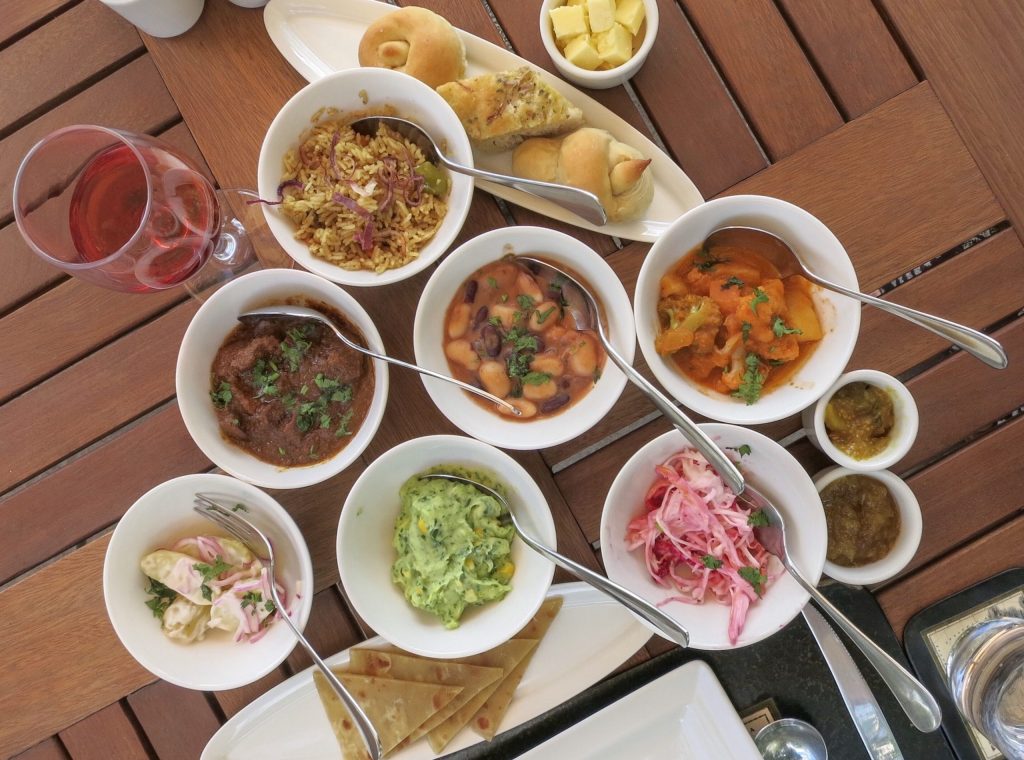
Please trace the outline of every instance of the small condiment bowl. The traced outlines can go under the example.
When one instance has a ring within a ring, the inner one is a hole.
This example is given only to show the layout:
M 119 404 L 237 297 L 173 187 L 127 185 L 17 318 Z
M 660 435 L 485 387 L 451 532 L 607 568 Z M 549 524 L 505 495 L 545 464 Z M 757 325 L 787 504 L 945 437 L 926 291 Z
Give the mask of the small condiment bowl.
M 464 166 L 473 167 L 473 157 L 468 138 L 458 117 L 445 100 L 427 85 L 401 72 L 380 68 L 354 68 L 333 73 L 311 83 L 299 91 L 281 108 L 268 129 L 261 148 L 257 172 L 259 197 L 275 201 L 283 172 L 283 160 L 286 153 L 298 147 L 303 133 L 311 127 L 311 117 L 322 108 L 332 107 L 353 117 L 386 113 L 388 108 L 395 109 L 393 114 L 417 123 L 445 150 L 448 157 Z M 424 245 L 415 259 L 399 267 L 378 273 L 366 270 L 348 270 L 312 255 L 306 243 L 295 238 L 296 224 L 275 206 L 264 204 L 263 209 L 269 229 L 285 252 L 304 268 L 337 283 L 360 287 L 386 285 L 408 278 L 426 269 L 444 254 L 460 232 L 473 197 L 473 179 L 467 175 L 448 171 L 451 186 L 446 214 L 433 238 Z
M 247 506 L 246 516 L 267 533 L 274 545 L 278 580 L 294 601 L 292 619 L 302 631 L 311 611 L 314 587 L 312 565 L 308 548 L 294 520 L 279 503 L 258 488 L 221 474 L 193 474 L 166 481 L 141 496 L 119 521 L 108 543 L 103 570 L 103 589 L 107 612 L 116 634 L 130 654 L 156 677 L 185 688 L 208 691 L 230 689 L 250 684 L 275 669 L 291 652 L 298 640 L 284 621 L 276 621 L 262 638 L 253 643 L 234 643 L 230 632 L 210 631 L 203 640 L 184 645 L 168 638 L 147 605 L 146 578 L 139 566 L 144 555 L 161 548 L 167 548 L 183 537 L 201 535 L 228 536 L 224 531 L 192 510 L 194 495 L 199 492 L 216 494 L 229 504 L 234 500 Z
M 742 425 L 766 423 L 793 416 L 819 399 L 837 381 L 853 352 L 860 326 L 861 305 L 852 299 L 817 287 L 811 293 L 823 331 L 822 340 L 785 383 L 766 392 L 753 405 L 706 387 L 687 377 L 670 357 L 659 355 L 654 346 L 659 327 L 657 312 L 661 277 L 672 271 L 689 251 L 702 244 L 713 231 L 728 226 L 749 226 L 765 230 L 782 238 L 814 272 L 850 289 L 858 290 L 856 273 L 845 248 L 824 223 L 802 208 L 773 197 L 740 194 L 715 199 L 694 208 L 675 221 L 650 249 L 639 272 L 634 298 L 637 338 L 644 357 L 653 374 L 669 394 L 691 410 L 718 421 Z
M 471 239 L 452 252 L 435 270 L 423 290 L 416 311 L 413 335 L 416 362 L 421 366 L 448 375 L 452 374 L 444 350 L 446 310 L 465 280 L 478 269 L 499 259 L 506 253 L 536 256 L 578 274 L 590 288 L 602 308 L 610 341 L 626 361 L 632 362 L 635 348 L 634 328 L 627 294 L 618 276 L 598 253 L 580 241 L 563 233 L 544 228 L 515 226 L 491 231 Z M 534 450 L 555 446 L 578 436 L 598 423 L 611 410 L 626 385 L 626 377 L 608 357 L 599 379 L 584 397 L 560 413 L 540 418 L 515 420 L 485 407 L 456 386 L 423 376 L 424 387 L 439 410 L 464 432 L 482 441 L 507 449 Z
M 643 65 L 654 44 L 659 29 L 659 12 L 656 0 L 643 0 L 645 11 L 645 18 L 637 34 L 639 46 L 634 39 L 634 53 L 628 61 L 614 68 L 606 70 L 590 70 L 577 66 L 569 61 L 557 46 L 550 16 L 550 10 L 566 5 L 566 0 L 545 0 L 541 5 L 539 20 L 540 36 L 545 48 L 556 68 L 565 79 L 579 86 L 594 89 L 607 89 L 623 84 L 634 76 Z
M 231 475 L 258 486 L 277 489 L 299 488 L 319 483 L 341 472 L 356 460 L 373 439 L 383 417 L 388 395 L 388 367 L 384 362 L 373 360 L 374 392 L 365 418 L 346 446 L 333 456 L 317 463 L 304 466 L 284 467 L 262 461 L 247 451 L 224 439 L 210 398 L 211 368 L 214 358 L 225 339 L 238 324 L 237 315 L 254 308 L 282 303 L 294 298 L 325 303 L 345 316 L 363 335 L 367 346 L 381 353 L 386 353 L 380 336 L 368 314 L 350 294 L 317 275 L 298 270 L 269 269 L 250 273 L 228 283 L 213 294 L 194 316 L 182 340 L 176 367 L 176 388 L 179 410 L 187 429 L 197 445 L 212 462 Z
M 887 470 L 867 472 L 860 472 L 834 465 L 814 475 L 814 484 L 819 494 L 829 483 L 849 475 L 859 475 L 876 479 L 887 487 L 899 512 L 901 524 L 900 533 L 891 551 L 880 560 L 858 567 L 845 567 L 826 560 L 823 573 L 837 581 L 851 585 L 866 585 L 879 583 L 894 577 L 907 566 L 917 551 L 922 536 L 922 517 L 919 502 L 908 485 L 898 476 Z
M 810 442 L 838 465 L 855 472 L 874 472 L 892 467 L 907 454 L 915 442 L 918 430 L 919 416 L 915 401 L 908 388 L 894 377 L 876 370 L 862 369 L 843 374 L 833 386 L 812 406 L 802 411 L 802 424 Z M 825 411 L 829 401 L 836 392 L 852 382 L 863 382 L 880 388 L 888 393 L 894 405 L 894 427 L 890 433 L 888 445 L 876 455 L 865 459 L 856 459 L 838 448 L 829 438 L 825 423 Z
M 467 437 L 440 435 L 415 438 L 390 449 L 371 463 L 350 489 L 341 513 L 336 541 L 340 580 L 354 609 L 374 631 L 405 651 L 432 658 L 464 657 L 486 651 L 510 639 L 532 618 L 546 597 L 553 575 L 554 565 L 517 538 L 512 542 L 512 560 L 516 568 L 511 580 L 512 589 L 503 599 L 467 608 L 456 629 L 446 629 L 439 617 L 412 606 L 391 578 L 391 568 L 397 557 L 393 544 L 394 526 L 401 507 L 399 488 L 411 477 L 437 465 L 459 465 L 469 469 L 486 471 L 507 487 L 509 501 L 517 517 L 532 534 L 552 548 L 556 545 L 555 526 L 547 503 L 537 484 L 520 464 L 496 448 Z

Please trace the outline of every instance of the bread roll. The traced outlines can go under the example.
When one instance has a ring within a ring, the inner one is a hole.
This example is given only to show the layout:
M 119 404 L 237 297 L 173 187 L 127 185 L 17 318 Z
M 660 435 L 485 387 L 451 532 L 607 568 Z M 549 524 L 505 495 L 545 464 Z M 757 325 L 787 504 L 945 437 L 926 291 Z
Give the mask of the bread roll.
M 640 217 L 653 199 L 653 181 L 648 170 L 650 159 L 644 159 L 639 151 L 614 139 L 606 130 L 585 127 L 560 138 L 532 138 L 522 143 L 513 154 L 512 170 L 516 176 L 574 186 L 594 193 L 602 203 L 611 222 L 629 221 Z
M 446 19 L 426 9 L 409 6 L 384 15 L 369 25 L 361 40 L 358 51 L 360 65 L 398 70 L 416 78 L 433 88 L 445 83 L 461 79 L 465 74 L 466 58 L 464 46 L 459 34 Z

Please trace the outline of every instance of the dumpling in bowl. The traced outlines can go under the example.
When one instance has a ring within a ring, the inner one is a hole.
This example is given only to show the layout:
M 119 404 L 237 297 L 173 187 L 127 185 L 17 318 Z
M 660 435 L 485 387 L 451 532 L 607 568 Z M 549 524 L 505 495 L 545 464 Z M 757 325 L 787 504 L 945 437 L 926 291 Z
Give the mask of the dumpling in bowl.
M 211 616 L 211 607 L 207 605 L 201 605 L 195 604 L 182 596 L 178 596 L 167 608 L 163 613 L 162 626 L 164 632 L 170 639 L 186 643 L 202 640 L 210 626 Z
M 142 572 L 147 576 L 181 595 L 196 605 L 210 605 L 211 600 L 204 597 L 202 592 L 203 576 L 195 567 L 197 559 L 181 552 L 164 549 L 160 549 L 144 556 L 140 564 Z

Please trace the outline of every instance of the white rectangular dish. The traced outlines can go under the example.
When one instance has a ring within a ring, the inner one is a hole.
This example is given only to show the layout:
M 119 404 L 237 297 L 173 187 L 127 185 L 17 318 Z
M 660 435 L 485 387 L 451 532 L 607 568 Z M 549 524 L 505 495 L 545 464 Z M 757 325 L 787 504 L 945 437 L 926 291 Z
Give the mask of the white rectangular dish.
M 522 755 L 521 760 L 540 760 L 550 758 L 581 760 L 663 760 L 668 757 L 677 760 L 761 760 L 761 756 L 742 722 L 710 667 L 701 661 L 691 661 L 651 682 Z
M 654 198 L 642 219 L 597 227 L 549 202 L 506 187 L 478 180 L 477 186 L 496 196 L 559 221 L 624 239 L 653 242 L 676 218 L 704 201 L 695 185 L 673 160 L 649 139 L 620 117 L 570 84 L 546 72 L 511 52 L 459 29 L 466 48 L 468 76 L 511 69 L 526 65 L 531 66 L 556 90 L 582 110 L 588 125 L 606 130 L 618 140 L 635 148 L 653 160 L 650 169 L 654 182 Z M 271 0 L 265 8 L 264 19 L 270 38 L 287 61 L 306 79 L 311 82 L 335 71 L 359 67 L 357 52 L 360 40 L 367 26 L 379 17 L 395 10 L 394 6 L 375 0 Z M 473 151 L 477 168 L 504 174 L 511 172 L 511 152 L 491 154 Z
M 643 646 L 651 634 L 628 610 L 584 583 L 553 584 L 548 596 L 563 596 L 563 606 L 528 666 L 501 727 L 505 731 L 557 706 L 604 677 Z M 211 738 L 200 758 L 204 760 L 340 760 L 341 754 L 312 682 L 312 666 L 272 689 L 237 713 Z M 394 760 L 429 760 L 435 757 L 426 741 L 420 741 L 390 756 Z M 466 748 L 482 740 L 467 727 L 445 749 L 446 753 Z M 347 650 L 325 659 L 330 667 L 348 663 Z M 381 646 L 387 643 L 378 637 L 358 646 Z

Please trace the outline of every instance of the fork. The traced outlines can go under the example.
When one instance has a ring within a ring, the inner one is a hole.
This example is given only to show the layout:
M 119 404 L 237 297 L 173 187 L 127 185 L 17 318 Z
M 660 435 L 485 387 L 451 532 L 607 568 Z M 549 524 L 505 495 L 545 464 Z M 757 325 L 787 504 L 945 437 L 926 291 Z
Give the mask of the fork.
M 761 511 L 767 519 L 768 525 L 754 527 L 754 536 L 769 553 L 781 560 L 785 568 L 795 581 L 807 591 L 822 610 L 828 614 L 861 651 L 896 697 L 904 711 L 918 730 L 928 732 L 936 730 L 941 722 L 941 713 L 936 701 L 929 691 L 901 665 L 872 640 L 841 612 L 811 583 L 804 577 L 794 564 L 787 550 L 785 521 L 775 506 L 748 481 L 742 494 L 737 497 L 752 509 Z
M 219 526 L 239 540 L 259 559 L 268 565 L 271 581 L 268 585 L 279 617 L 285 621 L 344 704 L 355 721 L 372 760 L 380 760 L 384 754 L 379 735 L 364 711 L 337 677 L 319 656 L 286 611 L 282 603 L 274 581 L 276 574 L 275 556 L 271 542 L 265 534 L 248 520 L 214 500 L 209 494 L 196 493 L 194 501 L 194 510 Z

